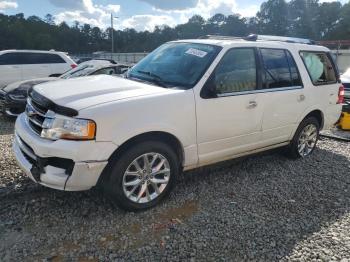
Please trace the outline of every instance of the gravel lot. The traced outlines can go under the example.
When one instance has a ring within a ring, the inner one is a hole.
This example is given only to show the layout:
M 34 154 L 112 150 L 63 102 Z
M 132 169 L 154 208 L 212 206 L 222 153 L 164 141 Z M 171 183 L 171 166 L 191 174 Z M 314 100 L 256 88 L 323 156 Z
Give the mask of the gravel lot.
M 289 160 L 276 151 L 227 162 L 187 173 L 179 179 L 177 186 L 168 199 L 154 209 L 139 213 L 128 213 L 114 208 L 95 190 L 84 192 L 62 192 L 41 187 L 33 183 L 23 175 L 16 165 L 11 149 L 13 122 L 0 117 L 0 261 L 109 261 L 113 260 L 130 261 L 143 260 L 147 261 L 170 260 L 204 260 L 213 261 L 224 260 L 309 261 L 313 259 L 317 261 L 350 261 L 350 143 L 324 139 L 319 141 L 318 148 L 309 159 L 295 161 Z

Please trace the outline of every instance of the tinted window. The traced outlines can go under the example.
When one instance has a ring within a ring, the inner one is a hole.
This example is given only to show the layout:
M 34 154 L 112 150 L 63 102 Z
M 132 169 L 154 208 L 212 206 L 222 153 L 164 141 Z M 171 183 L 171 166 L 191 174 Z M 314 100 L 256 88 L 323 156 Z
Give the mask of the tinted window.
M 4 54 L 0 56 L 0 65 L 11 65 L 32 64 L 48 64 L 61 63 L 65 63 L 65 62 L 59 55 L 53 54 L 37 53 L 33 53 L 17 52 L 15 53 L 10 53 Z
M 7 53 L 0 56 L 0 65 L 13 65 L 24 64 L 25 60 L 25 59 L 21 53 Z
M 212 85 L 216 90 L 216 94 L 221 94 L 237 92 L 249 91 L 257 89 L 256 74 L 256 65 L 255 50 L 250 48 L 236 48 L 228 51 L 221 60 L 211 76 L 208 84 Z
M 274 49 L 261 49 L 261 53 L 263 66 L 263 88 L 267 89 L 272 88 L 276 88 L 296 86 L 300 86 L 301 84 L 300 78 L 294 61 L 290 54 L 286 50 Z
M 54 54 L 36 53 L 24 53 L 26 59 L 26 63 L 29 64 L 48 64 L 61 63 L 65 63 L 65 61 L 58 55 Z
M 302 86 L 302 83 L 300 75 L 293 57 L 291 55 L 288 51 L 286 51 L 287 57 L 288 62 L 291 74 L 292 82 L 294 86 Z
M 337 82 L 337 76 L 336 71 L 327 53 L 321 52 L 310 52 L 304 51 L 300 53 L 308 72 L 311 79 L 314 84 L 319 85 L 333 83 Z

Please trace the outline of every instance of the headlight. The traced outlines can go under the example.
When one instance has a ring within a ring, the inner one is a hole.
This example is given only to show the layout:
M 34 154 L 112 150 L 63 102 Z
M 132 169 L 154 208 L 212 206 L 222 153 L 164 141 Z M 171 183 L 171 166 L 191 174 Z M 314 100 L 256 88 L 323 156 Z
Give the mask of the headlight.
M 27 96 L 28 87 L 24 86 L 19 86 L 18 88 L 14 89 L 15 90 L 9 92 L 9 94 L 8 94 L 11 99 L 16 100 L 26 100 Z
M 48 113 L 49 117 L 46 117 L 43 123 L 43 129 L 41 133 L 41 137 L 53 140 L 63 139 L 74 140 L 91 140 L 95 138 L 96 129 L 96 125 L 94 121 L 85 119 L 80 119 L 72 118 L 54 114 Z
M 9 97 L 14 100 L 26 100 L 28 90 L 34 86 L 35 85 L 49 81 L 47 80 L 34 80 L 32 81 L 28 81 L 21 84 L 15 89 L 14 90 L 9 92 Z

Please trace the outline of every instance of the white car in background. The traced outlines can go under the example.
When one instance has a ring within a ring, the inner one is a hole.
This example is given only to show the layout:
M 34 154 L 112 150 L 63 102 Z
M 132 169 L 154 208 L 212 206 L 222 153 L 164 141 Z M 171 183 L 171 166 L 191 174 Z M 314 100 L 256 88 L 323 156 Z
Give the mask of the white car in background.
M 0 52 L 0 88 L 1 88 L 11 83 L 23 80 L 43 77 L 47 77 L 53 74 L 61 74 L 77 66 L 75 62 L 64 52 L 52 51 L 23 50 L 22 50 L 5 50 Z
M 75 68 L 70 70 L 63 74 L 57 77 L 53 77 L 39 78 L 21 81 L 16 82 L 8 85 L 0 89 L 0 113 L 3 113 L 8 116 L 16 116 L 23 112 L 24 112 L 26 104 L 28 90 L 35 85 L 46 82 L 61 80 L 91 75 L 98 75 L 102 74 L 111 75 L 118 75 L 123 74 L 126 70 L 130 68 L 130 65 L 122 64 L 118 64 L 111 60 L 99 59 L 86 61 L 80 64 Z

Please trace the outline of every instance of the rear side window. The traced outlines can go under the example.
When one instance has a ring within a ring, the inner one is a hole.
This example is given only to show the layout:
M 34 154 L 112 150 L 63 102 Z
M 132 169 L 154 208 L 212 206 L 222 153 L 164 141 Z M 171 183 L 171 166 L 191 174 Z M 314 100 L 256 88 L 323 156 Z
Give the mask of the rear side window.
M 262 48 L 264 49 L 260 49 L 262 59 L 263 69 L 262 75 L 263 81 L 263 88 L 265 89 L 278 88 L 298 86 L 302 85 L 301 79 L 294 60 L 289 51 L 281 49 L 266 49 Z
M 257 89 L 256 59 L 255 52 L 254 48 L 235 48 L 228 51 L 224 56 L 212 74 L 208 84 L 214 87 L 217 94 L 223 94 L 239 92 L 252 91 Z
M 58 55 L 56 54 L 35 53 L 23 52 L 15 52 L 13 53 L 7 53 L 0 56 L 0 65 L 13 65 L 34 64 L 48 64 L 65 63 L 65 60 Z
M 55 54 L 36 53 L 25 53 L 27 65 L 28 64 L 50 64 L 61 63 L 65 63 L 65 62 L 59 55 Z
M 319 52 L 301 51 L 300 54 L 302 58 L 307 69 L 309 75 L 314 85 L 322 85 L 336 83 L 337 81 L 337 74 L 332 62 L 330 58 L 326 52 Z

